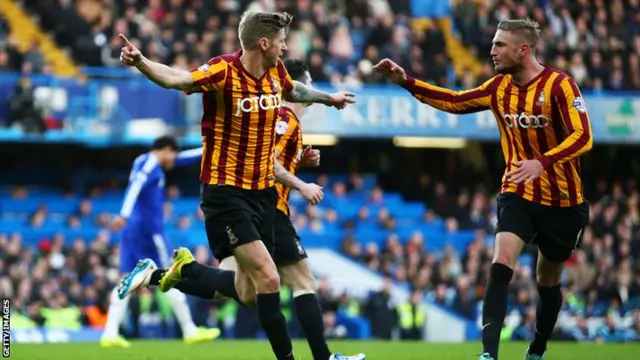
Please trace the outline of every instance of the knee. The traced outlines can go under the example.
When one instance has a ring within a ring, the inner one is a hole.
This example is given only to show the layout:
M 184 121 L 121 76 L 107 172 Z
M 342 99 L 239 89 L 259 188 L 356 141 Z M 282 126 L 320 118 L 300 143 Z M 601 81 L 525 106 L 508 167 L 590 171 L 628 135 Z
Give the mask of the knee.
M 492 262 L 494 264 L 501 264 L 512 269 L 514 268 L 524 243 L 517 235 L 509 233 L 499 233 L 496 239 L 496 244 L 494 252 L 494 256 Z
M 494 262 L 491 266 L 489 276 L 491 280 L 508 285 L 512 279 L 514 271 L 507 265 L 500 263 Z
M 560 284 L 561 278 L 561 273 L 560 275 L 556 274 L 551 274 L 539 271 L 536 275 L 536 280 L 538 285 L 546 287 L 551 287 Z
M 255 291 L 244 290 L 242 291 L 238 291 L 238 298 L 240 301 L 242 305 L 252 308 L 255 307 L 256 301 L 256 295 Z
M 272 293 L 280 291 L 280 278 L 277 269 L 273 263 L 266 263 L 258 268 L 257 272 L 254 277 L 256 284 L 256 289 L 258 293 Z
M 282 277 L 282 282 L 291 288 L 294 293 L 299 292 L 310 293 L 315 291 L 316 287 L 316 281 L 311 272 L 307 271 L 290 271 L 287 275 Z

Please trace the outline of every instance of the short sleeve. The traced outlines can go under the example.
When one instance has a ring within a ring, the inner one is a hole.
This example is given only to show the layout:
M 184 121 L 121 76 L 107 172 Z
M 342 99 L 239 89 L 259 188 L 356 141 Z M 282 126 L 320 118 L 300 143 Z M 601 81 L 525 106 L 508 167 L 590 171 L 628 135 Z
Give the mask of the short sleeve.
M 297 124 L 295 121 L 291 121 L 290 115 L 286 114 L 288 115 L 281 116 L 279 120 L 276 124 L 276 147 L 281 153 L 286 148 L 287 144 L 292 137 L 295 133 L 297 129 Z
M 278 73 L 280 78 L 280 82 L 282 85 L 283 91 L 289 92 L 293 90 L 295 85 L 294 84 L 293 80 L 289 74 L 282 60 L 278 60 Z
M 227 73 L 228 65 L 220 56 L 212 59 L 206 63 L 196 68 L 189 70 L 193 80 L 193 87 L 185 91 L 188 94 L 199 92 L 210 92 L 217 91 L 223 88 Z

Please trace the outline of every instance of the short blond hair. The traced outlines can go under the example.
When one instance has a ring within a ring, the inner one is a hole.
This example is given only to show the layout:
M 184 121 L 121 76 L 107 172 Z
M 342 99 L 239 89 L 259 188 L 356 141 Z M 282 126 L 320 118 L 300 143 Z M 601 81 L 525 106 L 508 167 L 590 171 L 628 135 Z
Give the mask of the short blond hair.
M 251 50 L 257 48 L 259 39 L 263 37 L 273 39 L 283 29 L 287 30 L 292 21 L 293 17 L 289 14 L 285 12 L 281 13 L 261 12 L 245 12 L 242 16 L 239 24 L 239 28 L 238 32 L 242 48 L 246 50 Z
M 512 32 L 521 38 L 523 42 L 527 43 L 532 49 L 535 49 L 539 40 L 540 30 L 539 23 L 529 18 L 525 19 L 503 20 L 499 22 L 497 29 Z

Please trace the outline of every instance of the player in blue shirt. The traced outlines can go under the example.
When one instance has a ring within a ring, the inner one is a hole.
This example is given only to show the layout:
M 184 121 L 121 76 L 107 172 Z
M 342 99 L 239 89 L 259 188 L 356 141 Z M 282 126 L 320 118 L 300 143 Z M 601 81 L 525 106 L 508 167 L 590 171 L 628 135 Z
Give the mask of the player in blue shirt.
M 194 149 L 178 152 L 178 145 L 174 137 L 164 136 L 154 140 L 151 151 L 137 157 L 133 164 L 120 213 L 111 224 L 111 229 L 116 232 L 122 228 L 120 250 L 120 272 L 124 275 L 134 268 L 140 259 L 150 258 L 149 266 L 154 267 L 158 264 L 164 267 L 171 266 L 171 246 L 164 236 L 165 171 L 177 167 L 199 162 L 202 155 L 202 148 Z M 165 293 L 167 298 L 181 327 L 185 342 L 191 344 L 210 341 L 220 336 L 220 329 L 203 329 L 196 327 L 192 319 L 185 295 L 177 290 Z M 102 347 L 130 347 L 130 343 L 119 335 L 119 328 L 127 310 L 129 298 L 120 299 L 115 288 L 112 293 L 107 322 L 101 341 Z

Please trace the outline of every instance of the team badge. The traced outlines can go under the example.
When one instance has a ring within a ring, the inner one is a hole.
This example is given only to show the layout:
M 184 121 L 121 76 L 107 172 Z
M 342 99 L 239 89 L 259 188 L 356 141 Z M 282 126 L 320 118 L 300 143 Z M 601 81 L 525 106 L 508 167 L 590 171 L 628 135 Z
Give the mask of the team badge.
M 279 121 L 276 125 L 276 134 L 278 135 L 282 135 L 286 133 L 289 127 L 288 122 L 284 121 Z
M 279 85 L 273 77 L 272 76 L 271 80 L 273 84 L 273 91 L 277 92 L 278 90 L 279 92 Z
M 209 65 L 205 63 L 206 64 L 204 64 L 199 67 L 198 68 L 199 71 L 204 72 L 208 72 L 210 67 L 209 66 Z
M 576 97 L 573 101 L 573 105 L 578 111 L 582 113 L 586 112 L 586 104 L 583 98 L 581 97 Z
M 537 106 L 541 106 L 544 105 L 545 101 L 545 92 L 543 91 L 541 91 L 539 95 L 538 99 L 536 103 Z

